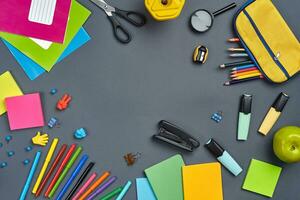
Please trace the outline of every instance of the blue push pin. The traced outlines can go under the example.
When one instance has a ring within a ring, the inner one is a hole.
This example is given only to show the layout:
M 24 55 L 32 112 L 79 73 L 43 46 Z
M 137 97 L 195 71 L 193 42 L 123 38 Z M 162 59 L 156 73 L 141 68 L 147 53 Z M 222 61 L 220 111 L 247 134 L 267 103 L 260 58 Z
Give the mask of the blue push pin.
M 25 165 L 28 165 L 30 162 L 30 160 L 28 159 L 26 159 L 21 162 Z
M 211 119 L 218 123 L 222 120 L 222 112 L 218 111 L 220 112 L 214 113 L 211 117 Z
M 31 146 L 27 146 L 26 148 L 25 146 L 25 151 L 28 152 L 32 150 L 34 148 Z
M 58 124 L 58 119 L 54 117 L 51 117 L 48 123 L 48 127 L 51 128 L 52 128 Z
M 77 139 L 82 139 L 86 137 L 87 136 L 87 132 L 84 128 L 81 128 L 77 129 L 74 133 L 74 137 Z
M 6 142 L 8 143 L 12 140 L 12 136 L 8 135 L 5 137 Z
M 57 89 L 56 88 L 52 88 L 50 91 L 50 92 L 51 95 L 55 95 L 57 93 Z
M 7 162 L 4 162 L 0 163 L 0 168 L 5 168 L 7 166 Z
M 14 151 L 7 151 L 7 156 L 9 157 L 11 157 L 16 154 L 15 153 Z

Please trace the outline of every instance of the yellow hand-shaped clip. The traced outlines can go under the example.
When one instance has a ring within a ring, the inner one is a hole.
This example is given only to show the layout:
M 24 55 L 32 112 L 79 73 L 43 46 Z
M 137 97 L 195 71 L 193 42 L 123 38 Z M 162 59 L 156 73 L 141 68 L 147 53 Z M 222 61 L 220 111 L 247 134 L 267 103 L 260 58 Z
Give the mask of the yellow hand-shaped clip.
M 38 145 L 42 146 L 46 146 L 46 145 L 48 142 L 48 134 L 42 134 L 41 136 L 41 132 L 37 132 L 36 136 L 32 138 L 32 143 Z

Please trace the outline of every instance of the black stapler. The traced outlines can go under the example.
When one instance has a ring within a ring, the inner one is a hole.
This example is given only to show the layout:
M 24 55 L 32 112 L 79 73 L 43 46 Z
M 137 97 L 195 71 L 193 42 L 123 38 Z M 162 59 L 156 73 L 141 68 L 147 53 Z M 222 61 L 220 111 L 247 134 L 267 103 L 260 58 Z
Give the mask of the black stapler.
M 159 127 L 159 130 L 158 134 L 153 135 L 153 138 L 156 139 L 163 141 L 178 147 L 180 148 L 191 152 L 196 148 L 200 146 L 200 142 L 196 139 L 185 132 L 175 125 L 167 121 L 163 120 L 162 120 L 158 123 Z

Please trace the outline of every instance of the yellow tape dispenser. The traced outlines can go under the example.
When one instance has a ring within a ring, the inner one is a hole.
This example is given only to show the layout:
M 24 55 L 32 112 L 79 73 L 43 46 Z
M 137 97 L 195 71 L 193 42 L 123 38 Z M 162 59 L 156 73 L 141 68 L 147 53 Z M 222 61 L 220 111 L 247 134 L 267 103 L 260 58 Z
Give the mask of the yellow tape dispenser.
M 180 14 L 184 5 L 185 1 L 186 0 L 145 0 L 145 4 L 146 8 L 153 18 L 158 21 L 162 21 L 169 20 L 177 18 Z

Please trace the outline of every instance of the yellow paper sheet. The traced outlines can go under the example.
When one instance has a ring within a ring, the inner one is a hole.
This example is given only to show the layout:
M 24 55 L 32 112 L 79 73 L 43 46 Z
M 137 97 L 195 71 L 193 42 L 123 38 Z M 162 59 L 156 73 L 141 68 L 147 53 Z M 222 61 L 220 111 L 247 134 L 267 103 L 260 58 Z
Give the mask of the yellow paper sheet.
M 5 98 L 13 96 L 18 96 L 23 94 L 21 90 L 10 72 L 8 71 L 7 71 L 0 75 L 0 115 L 4 114 L 6 111 L 5 102 Z

